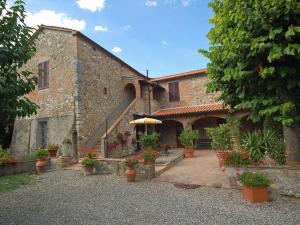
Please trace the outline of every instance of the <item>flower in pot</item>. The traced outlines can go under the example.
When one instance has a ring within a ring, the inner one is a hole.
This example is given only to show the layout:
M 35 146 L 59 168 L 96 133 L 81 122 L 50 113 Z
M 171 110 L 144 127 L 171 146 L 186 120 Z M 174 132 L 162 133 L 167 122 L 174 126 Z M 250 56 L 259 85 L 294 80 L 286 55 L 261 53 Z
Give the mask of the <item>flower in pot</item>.
M 157 150 L 152 149 L 151 147 L 146 147 L 148 148 L 143 148 L 141 153 L 138 155 L 137 155 L 136 159 L 138 159 L 143 160 L 144 164 L 155 164 L 155 161 L 160 155 Z
M 184 129 L 180 135 L 179 138 L 180 141 L 185 147 L 183 151 L 184 151 L 184 155 L 186 158 L 190 158 L 193 157 L 194 153 L 195 143 L 195 141 L 199 139 L 199 134 L 198 130 Z
M 37 161 L 36 164 L 36 168 L 38 173 L 40 173 L 45 172 L 45 171 L 47 164 L 46 158 L 48 157 L 48 151 L 44 149 L 37 149 L 34 154 Z
M 220 124 L 219 126 L 211 128 L 207 128 L 205 129 L 208 136 L 211 140 L 211 143 L 212 149 L 216 151 L 217 156 L 220 168 L 224 166 L 224 162 L 229 156 L 233 151 L 232 152 L 231 132 L 227 124 Z
M 141 145 L 141 147 L 145 149 L 150 147 L 155 150 L 159 148 L 158 147 L 159 134 L 155 132 L 150 133 L 152 134 L 145 134 L 140 137 L 139 141 Z
M 90 152 L 86 154 L 86 158 L 91 159 L 96 159 L 97 158 L 97 154 L 94 152 Z
M 94 168 L 96 164 L 96 160 L 92 159 L 91 159 L 86 158 L 82 160 L 81 163 L 83 165 L 84 173 L 87 177 L 87 175 L 92 175 L 94 171 Z
M 57 152 L 59 148 L 59 145 L 55 144 L 49 144 L 47 147 L 47 149 L 49 157 L 55 157 L 57 156 Z
M 130 182 L 134 182 L 136 177 L 136 172 L 135 165 L 138 164 L 139 161 L 136 159 L 128 158 L 127 160 L 126 158 L 125 164 L 127 168 L 125 172 L 126 178 L 127 176 L 127 181 Z
M 243 185 L 243 195 L 244 199 L 252 203 L 261 203 L 267 201 L 268 201 L 268 186 L 270 185 L 270 181 L 269 180 L 265 175 L 261 173 L 246 172 L 239 176 L 240 181 Z

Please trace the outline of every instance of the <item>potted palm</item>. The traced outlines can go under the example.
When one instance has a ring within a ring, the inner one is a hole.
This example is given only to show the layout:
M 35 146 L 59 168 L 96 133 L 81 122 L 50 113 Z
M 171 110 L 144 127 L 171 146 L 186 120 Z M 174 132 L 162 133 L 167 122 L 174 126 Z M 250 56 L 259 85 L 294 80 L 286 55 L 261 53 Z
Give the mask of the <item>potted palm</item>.
M 269 179 L 263 174 L 261 173 L 246 172 L 241 175 L 240 175 L 239 179 L 243 185 L 243 195 L 244 199 L 252 203 L 260 203 L 268 201 L 268 187 L 270 183 Z
M 184 155 L 186 158 L 190 158 L 193 157 L 194 153 L 195 143 L 195 141 L 199 139 L 199 134 L 198 130 L 184 129 L 181 134 L 180 133 L 179 139 L 182 145 L 186 146 L 185 147 L 183 151 Z
M 82 160 L 81 163 L 83 166 L 85 176 L 90 175 L 92 175 L 94 172 L 94 168 L 96 164 L 96 160 L 87 158 L 86 158 Z
M 37 161 L 36 164 L 36 168 L 38 173 L 40 173 L 45 172 L 45 171 L 47 164 L 46 158 L 48 157 L 48 151 L 44 149 L 37 149 L 34 154 Z
M 211 128 L 207 128 L 205 129 L 207 134 L 211 140 L 211 144 L 212 148 L 216 153 L 220 167 L 224 167 L 224 162 L 229 156 L 232 152 L 231 132 L 227 124 L 220 124 L 219 126 Z
M 138 164 L 138 160 L 129 158 L 127 160 L 126 158 L 125 164 L 127 168 L 126 169 L 125 174 L 127 178 L 127 181 L 130 182 L 134 182 L 136 177 L 136 172 L 135 165 Z
M 55 144 L 49 144 L 47 147 L 47 149 L 49 157 L 55 157 L 57 156 L 57 152 L 59 148 L 59 145 Z

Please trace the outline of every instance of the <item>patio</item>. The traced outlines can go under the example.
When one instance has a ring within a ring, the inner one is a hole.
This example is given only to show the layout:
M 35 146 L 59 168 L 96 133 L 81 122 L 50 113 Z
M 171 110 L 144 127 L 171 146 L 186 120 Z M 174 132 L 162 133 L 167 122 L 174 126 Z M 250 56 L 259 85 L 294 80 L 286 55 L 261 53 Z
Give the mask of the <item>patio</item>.
M 211 150 L 199 150 L 195 151 L 194 158 L 185 159 L 181 161 L 160 175 L 159 177 L 155 178 L 156 181 L 165 182 L 176 183 L 191 184 L 195 184 L 199 185 L 204 186 L 218 187 L 229 188 L 229 182 L 225 172 L 221 171 L 219 167 L 215 153 Z

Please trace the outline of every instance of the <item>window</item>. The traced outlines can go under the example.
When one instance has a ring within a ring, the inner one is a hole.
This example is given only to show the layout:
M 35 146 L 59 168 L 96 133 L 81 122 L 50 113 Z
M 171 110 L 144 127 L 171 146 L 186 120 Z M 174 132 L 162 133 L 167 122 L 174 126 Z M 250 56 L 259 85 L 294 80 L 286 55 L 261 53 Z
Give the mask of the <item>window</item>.
M 173 82 L 172 82 L 168 84 L 169 92 L 169 101 L 180 101 L 179 85 L 179 82 L 177 81 Z
M 38 89 L 44 89 L 49 87 L 49 61 L 45 61 L 43 62 L 38 64 Z
M 37 126 L 37 135 L 36 133 L 37 141 L 37 147 L 40 148 L 45 148 L 47 147 L 48 139 L 48 124 L 47 120 L 39 120 Z
M 107 89 L 108 88 L 104 87 L 103 92 L 104 95 L 107 95 Z

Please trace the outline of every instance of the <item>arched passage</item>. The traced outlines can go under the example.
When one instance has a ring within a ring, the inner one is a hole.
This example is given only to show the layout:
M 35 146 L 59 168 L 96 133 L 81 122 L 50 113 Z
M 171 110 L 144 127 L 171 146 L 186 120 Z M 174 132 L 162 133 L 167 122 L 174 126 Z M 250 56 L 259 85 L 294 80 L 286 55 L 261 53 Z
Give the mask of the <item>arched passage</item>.
M 226 122 L 227 121 L 223 118 L 215 117 L 203 117 L 205 118 L 201 118 L 194 121 L 192 125 L 192 128 L 198 130 L 200 135 L 200 137 L 198 141 L 197 142 L 197 148 L 200 149 L 204 149 L 211 148 L 211 141 L 209 137 L 208 137 L 206 133 L 205 128 L 214 127 L 218 126 L 218 125 Z
M 263 125 L 262 122 L 259 122 L 255 123 L 251 121 L 248 117 L 249 116 L 245 116 L 241 118 L 241 132 L 242 134 L 252 131 L 257 130 L 261 130 L 263 129 Z
M 124 87 L 124 88 L 126 95 L 130 100 L 132 100 L 136 98 L 136 89 L 134 85 L 135 84 L 129 83 Z
M 160 138 L 159 142 L 161 147 L 168 145 L 171 147 L 182 147 L 182 146 L 179 140 L 179 136 L 181 133 L 183 129 L 183 125 L 182 123 L 175 120 L 164 120 L 163 119 L 162 124 L 156 125 L 155 130 L 160 134 Z

